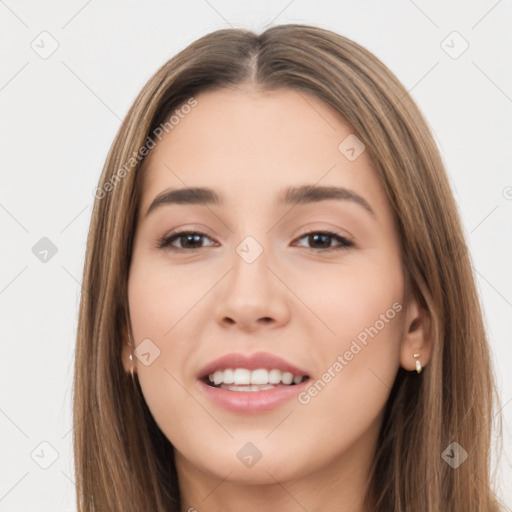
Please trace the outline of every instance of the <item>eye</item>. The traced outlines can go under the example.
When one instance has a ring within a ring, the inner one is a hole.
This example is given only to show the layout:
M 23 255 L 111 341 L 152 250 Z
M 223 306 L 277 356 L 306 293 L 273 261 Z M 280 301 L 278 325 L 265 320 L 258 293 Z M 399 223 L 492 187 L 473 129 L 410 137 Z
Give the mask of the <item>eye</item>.
M 177 247 L 174 245 L 170 248 L 173 250 L 179 250 L 194 249 L 201 248 L 201 239 L 204 237 L 210 238 L 206 234 L 198 232 L 192 231 L 183 231 L 162 237 L 158 243 L 158 248 L 164 248 L 168 247 L 172 245 L 174 241 L 178 240 L 185 243 Z
M 320 244 L 320 247 L 309 247 L 312 249 L 320 250 L 321 252 L 325 252 L 341 250 L 345 250 L 354 246 L 353 242 L 342 236 L 332 231 L 314 231 L 301 235 L 300 240 L 307 238 L 308 242 L 314 245 Z M 338 242 L 339 246 L 332 247 L 331 243 L 333 240 Z

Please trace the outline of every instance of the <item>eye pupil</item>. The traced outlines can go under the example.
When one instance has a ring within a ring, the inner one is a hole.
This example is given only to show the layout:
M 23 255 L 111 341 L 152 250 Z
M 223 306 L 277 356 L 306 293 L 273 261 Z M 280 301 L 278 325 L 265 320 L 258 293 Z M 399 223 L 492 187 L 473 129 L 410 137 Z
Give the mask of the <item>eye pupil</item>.
M 331 235 L 318 233 L 320 234 L 314 234 L 310 235 L 310 242 L 313 241 L 314 241 L 315 244 L 319 236 L 320 237 L 324 238 L 324 244 L 320 244 L 323 246 L 327 246 L 328 248 L 330 244 L 329 243 Z M 325 239 L 327 239 L 327 244 L 325 243 Z
M 195 238 L 196 243 L 198 242 L 200 243 L 202 235 L 196 234 L 188 234 L 186 235 L 182 235 L 182 238 L 186 240 L 185 246 L 189 246 L 188 241 Z M 192 242 L 192 245 L 194 245 L 194 242 Z

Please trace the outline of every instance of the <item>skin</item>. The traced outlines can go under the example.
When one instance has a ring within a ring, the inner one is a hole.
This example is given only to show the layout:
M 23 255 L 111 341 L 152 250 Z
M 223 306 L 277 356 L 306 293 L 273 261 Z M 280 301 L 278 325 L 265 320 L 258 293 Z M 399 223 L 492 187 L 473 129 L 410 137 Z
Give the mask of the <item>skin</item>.
M 135 366 L 145 399 L 158 425 L 174 446 L 184 511 L 255 511 L 273 509 L 283 511 L 360 511 L 384 408 L 398 368 L 415 370 L 415 352 L 424 366 L 430 357 L 429 317 L 413 297 L 405 298 L 399 239 L 391 208 L 366 150 L 352 163 L 337 148 L 353 130 L 337 112 L 314 96 L 285 89 L 263 94 L 248 84 L 236 89 L 203 92 L 195 97 L 199 104 L 166 135 L 148 157 L 129 278 L 129 307 L 135 346 L 148 337 L 161 352 L 149 366 L 127 358 L 134 348 L 125 344 L 122 358 L 127 371 Z M 201 391 L 196 377 L 200 369 L 216 358 L 232 352 L 271 352 L 307 371 L 313 381 L 320 378 L 351 345 L 356 336 L 377 321 L 396 302 L 403 307 L 307 405 L 293 399 L 268 412 L 253 414 L 230 413 L 214 404 Z M 354 201 L 332 200 L 293 206 L 276 203 L 279 191 L 285 187 L 307 184 L 344 186 L 363 196 L 375 212 L 375 218 Z M 144 216 L 153 199 L 166 188 L 209 186 L 222 195 L 225 205 L 166 205 Z M 191 245 L 183 237 L 172 242 L 176 250 L 156 247 L 159 239 L 178 228 L 207 234 Z M 264 252 L 250 265 L 235 250 L 245 236 L 253 236 Z M 323 247 L 340 247 L 335 238 L 316 241 L 302 234 L 334 230 L 355 243 L 353 247 L 327 252 Z M 249 441 L 263 454 L 260 460 L 248 469 L 235 455 Z

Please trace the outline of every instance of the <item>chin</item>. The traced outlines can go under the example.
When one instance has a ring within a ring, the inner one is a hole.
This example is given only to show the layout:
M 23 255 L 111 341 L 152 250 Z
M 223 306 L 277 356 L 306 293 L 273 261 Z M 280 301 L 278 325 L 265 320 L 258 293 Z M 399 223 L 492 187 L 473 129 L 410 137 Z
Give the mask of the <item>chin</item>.
M 278 446 L 267 443 L 266 447 L 261 449 L 261 455 L 257 454 L 256 448 L 249 443 L 230 440 L 230 442 L 223 445 L 224 449 L 204 451 L 189 458 L 189 462 L 220 479 L 239 484 L 252 484 L 256 485 L 273 484 L 303 477 L 312 469 L 311 461 L 306 461 L 302 464 L 298 453 L 290 453 L 287 448 L 281 451 Z

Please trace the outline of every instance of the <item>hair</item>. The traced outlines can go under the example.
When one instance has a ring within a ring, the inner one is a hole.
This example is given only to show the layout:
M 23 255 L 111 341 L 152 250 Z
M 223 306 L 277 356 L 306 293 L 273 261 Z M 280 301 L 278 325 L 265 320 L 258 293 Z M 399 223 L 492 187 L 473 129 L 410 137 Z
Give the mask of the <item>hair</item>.
M 271 27 L 258 35 L 246 29 L 222 29 L 201 37 L 165 63 L 146 83 L 123 120 L 109 152 L 99 182 L 87 242 L 77 334 L 73 404 L 75 473 L 78 511 L 180 511 L 180 494 L 172 444 L 157 426 L 145 402 L 136 374 L 130 378 L 122 363 L 122 347 L 131 328 L 128 304 L 127 285 L 144 173 L 143 150 L 161 125 L 168 131 L 167 117 L 201 91 L 236 88 L 248 84 L 263 92 L 286 88 L 315 95 L 342 115 L 365 146 L 392 207 L 401 242 L 402 260 L 407 286 L 431 317 L 433 347 L 429 363 L 420 375 L 399 368 L 387 402 L 365 496 L 367 508 L 378 512 L 500 511 L 490 475 L 493 407 L 499 402 L 481 308 L 460 217 L 439 152 L 428 125 L 414 101 L 393 73 L 372 53 L 351 40 L 326 29 L 307 25 L 290 24 Z M 468 452 L 468 460 L 455 470 L 440 455 L 454 441 Z

